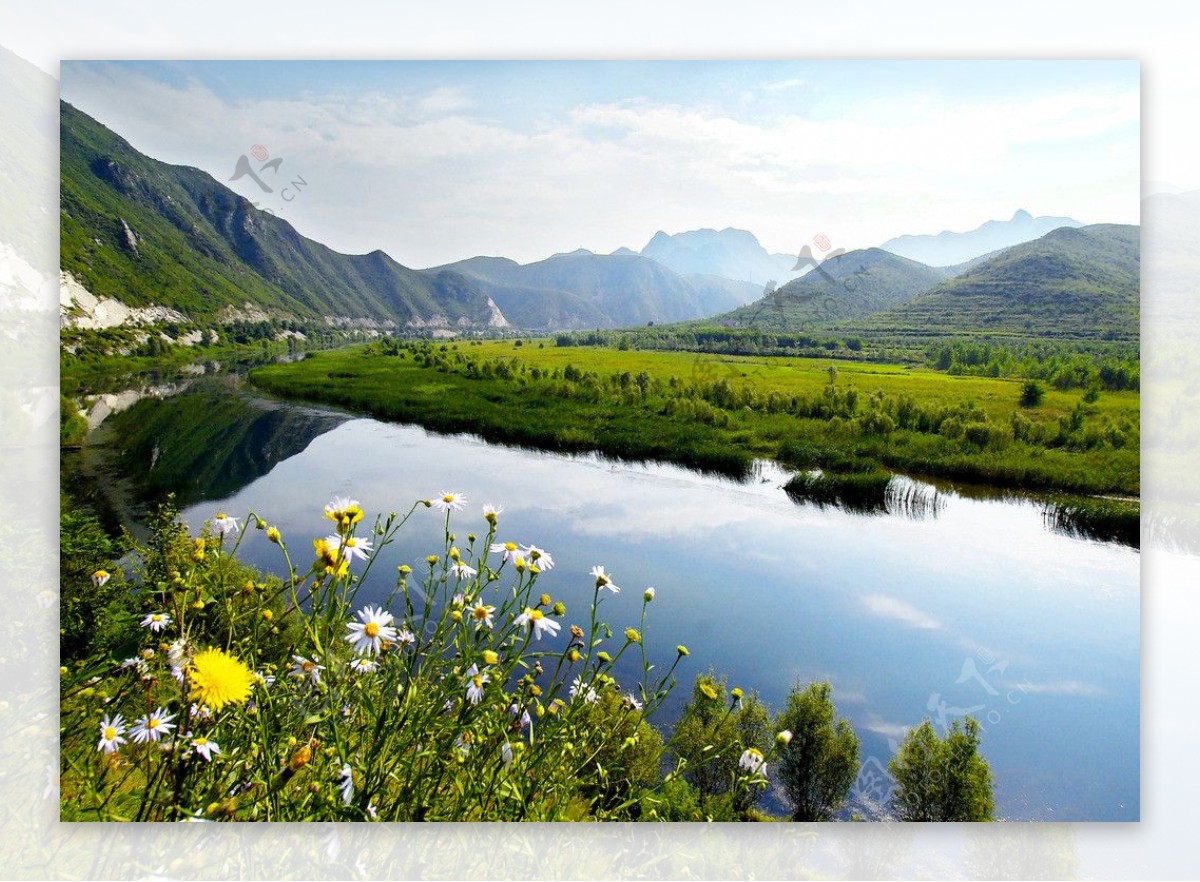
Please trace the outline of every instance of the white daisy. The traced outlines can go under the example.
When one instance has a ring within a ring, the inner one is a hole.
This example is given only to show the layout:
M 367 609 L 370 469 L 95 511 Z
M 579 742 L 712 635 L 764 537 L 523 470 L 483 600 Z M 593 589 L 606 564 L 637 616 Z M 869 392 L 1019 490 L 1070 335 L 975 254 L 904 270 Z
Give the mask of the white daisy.
M 550 554 L 543 549 L 537 547 L 532 545 L 525 545 L 523 548 L 524 557 L 529 565 L 537 567 L 540 571 L 547 571 L 553 568 L 554 564 L 553 560 Z
M 353 799 L 354 793 L 354 787 L 353 772 L 349 763 L 344 763 L 340 771 L 338 787 L 341 792 L 344 805 L 349 805 Z
M 611 575 L 605 572 L 603 566 L 599 565 L 592 567 L 590 574 L 596 579 L 596 588 L 607 588 L 614 594 L 620 593 L 621 589 L 612 582 Z
M 438 498 L 431 501 L 434 506 L 444 511 L 462 511 L 467 501 L 462 494 L 455 492 L 447 492 L 443 491 Z
M 490 547 L 490 553 L 503 554 L 503 561 L 508 562 L 515 562 L 520 553 L 517 543 L 513 542 L 505 542 L 503 543 L 493 543 Z
M 302 656 L 297 655 L 293 655 L 293 665 L 289 672 L 289 675 L 298 679 L 302 679 L 309 678 L 313 684 L 320 683 L 320 673 L 324 667 Z
M 483 514 L 486 520 L 494 526 L 499 514 L 503 512 L 503 507 L 499 507 L 491 504 L 485 504 L 483 507 Z
M 764 778 L 767 773 L 767 769 L 763 754 L 758 749 L 751 747 L 744 751 L 739 760 L 739 766 L 744 770 L 754 774 L 761 774 Z
M 594 703 L 598 700 L 598 696 L 594 689 L 588 684 L 583 681 L 581 676 L 577 676 L 569 690 L 569 694 L 571 698 L 582 698 L 586 703 L 590 704 Z
M 198 754 L 204 758 L 206 762 L 211 762 L 213 755 L 221 753 L 218 743 L 204 736 L 197 736 L 192 739 L 191 744 Z
M 378 663 L 364 655 L 351 660 L 347 663 L 349 668 L 356 673 L 360 674 L 371 673 L 378 669 Z
M 449 571 L 455 576 L 460 579 L 467 578 L 472 578 L 477 574 L 477 570 L 462 562 L 458 561 L 450 566 Z
M 474 737 L 471 732 L 463 732 L 456 738 L 455 745 L 462 755 L 466 755 L 470 750 L 473 745 Z
M 643 708 L 643 703 L 631 693 L 625 695 L 625 700 L 631 708 L 637 711 L 641 711 Z
M 265 674 L 262 672 L 254 672 L 253 676 L 256 682 L 264 688 L 268 688 L 273 685 L 276 679 L 274 675 Z
M 518 626 L 522 626 L 532 631 L 535 638 L 540 640 L 543 632 L 549 632 L 552 636 L 557 634 L 561 626 L 558 622 L 546 617 L 541 610 L 526 607 L 521 615 L 517 616 L 514 623 Z
M 112 753 L 118 750 L 119 746 L 127 741 L 122 735 L 127 731 L 122 715 L 118 713 L 110 719 L 107 715 L 100 723 L 100 738 L 97 749 L 106 753 Z
M 392 642 L 398 638 L 397 630 L 391 625 L 394 620 L 393 616 L 381 607 L 376 608 L 369 605 L 358 611 L 357 615 L 360 621 L 347 623 L 347 627 L 350 632 L 343 639 L 353 644 L 356 651 L 360 653 L 379 654 L 382 641 Z
M 395 642 L 402 645 L 414 645 L 416 641 L 416 638 L 413 632 L 412 632 L 405 627 L 399 630 L 395 637 Z
M 168 613 L 150 613 L 141 622 L 141 627 L 146 627 L 156 633 L 160 632 L 170 625 L 172 620 Z
M 475 624 L 476 629 L 483 627 L 492 628 L 494 625 L 493 620 L 494 606 L 490 606 L 479 603 L 471 610 L 471 616 Z
M 164 735 L 169 733 L 175 726 L 171 721 L 175 715 L 166 713 L 165 708 L 160 707 L 152 713 L 140 719 L 130 731 L 131 738 L 137 743 L 156 742 Z
M 109 573 L 103 569 L 99 569 L 92 574 L 92 581 L 96 587 L 101 587 L 108 582 L 111 577 Z
M 222 536 L 232 532 L 237 532 L 239 528 L 238 523 L 238 518 L 229 516 L 220 511 L 212 521 L 213 528 Z
M 484 684 L 489 683 L 489 676 L 485 673 L 480 672 L 474 663 L 467 672 L 467 699 L 473 705 L 478 705 L 483 696 Z
M 347 561 L 352 561 L 356 559 L 366 560 L 373 549 L 371 539 L 363 537 L 342 537 L 338 535 L 329 535 L 325 540 L 329 547 L 337 549 L 340 544 L 342 557 Z

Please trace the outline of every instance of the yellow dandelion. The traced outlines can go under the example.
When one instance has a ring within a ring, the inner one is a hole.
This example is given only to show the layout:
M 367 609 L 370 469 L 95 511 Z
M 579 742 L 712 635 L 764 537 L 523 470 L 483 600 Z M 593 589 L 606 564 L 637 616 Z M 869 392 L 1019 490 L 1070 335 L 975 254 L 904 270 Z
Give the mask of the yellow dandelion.
M 192 686 L 190 697 L 192 701 L 208 706 L 214 712 L 229 704 L 241 704 L 248 699 L 255 677 L 248 667 L 235 657 L 219 649 L 209 649 L 195 655 L 189 670 Z

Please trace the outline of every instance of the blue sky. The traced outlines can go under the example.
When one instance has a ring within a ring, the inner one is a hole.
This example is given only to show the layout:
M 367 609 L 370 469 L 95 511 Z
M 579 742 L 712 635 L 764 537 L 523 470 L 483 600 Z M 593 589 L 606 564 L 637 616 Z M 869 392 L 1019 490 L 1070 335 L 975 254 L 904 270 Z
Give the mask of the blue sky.
M 605 252 L 623 246 L 640 249 L 655 232 L 732 226 L 750 230 L 772 251 L 794 252 L 819 233 L 841 248 L 865 247 L 899 234 L 965 230 L 1020 209 L 1096 222 L 1137 223 L 1139 196 L 1139 68 L 1135 62 L 789 62 L 62 62 L 62 96 L 159 160 L 197 166 L 337 250 L 362 253 L 379 247 L 409 266 L 428 266 L 477 254 L 501 254 L 524 262 L 580 247 Z M 257 144 L 282 163 L 262 176 L 274 192 L 265 195 L 249 176 L 230 182 L 238 158 Z

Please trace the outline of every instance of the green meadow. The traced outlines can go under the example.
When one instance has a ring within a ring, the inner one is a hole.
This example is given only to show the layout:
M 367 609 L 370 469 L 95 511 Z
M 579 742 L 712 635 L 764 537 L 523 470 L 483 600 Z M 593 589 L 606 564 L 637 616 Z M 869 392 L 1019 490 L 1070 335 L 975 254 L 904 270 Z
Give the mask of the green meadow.
M 251 373 L 253 383 L 278 395 L 325 402 L 442 431 L 470 431 L 492 440 L 560 451 L 594 450 L 621 458 L 662 460 L 730 474 L 746 473 L 753 458 L 772 458 L 789 467 L 847 474 L 889 469 L 920 476 L 1020 490 L 1134 496 L 1139 494 L 1139 394 L 1135 391 L 1040 390 L 1039 404 L 1022 406 L 1025 380 L 954 375 L 926 368 L 815 358 L 750 357 L 555 345 L 553 341 L 507 340 L 406 344 L 388 341 L 311 355 L 297 363 L 260 367 Z

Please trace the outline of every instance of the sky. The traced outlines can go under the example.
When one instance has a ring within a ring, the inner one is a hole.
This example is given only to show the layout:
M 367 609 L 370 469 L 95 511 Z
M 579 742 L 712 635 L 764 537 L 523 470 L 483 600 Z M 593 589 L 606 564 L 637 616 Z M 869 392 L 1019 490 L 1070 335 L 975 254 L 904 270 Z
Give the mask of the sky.
M 1006 219 L 1019 209 L 1092 223 L 1138 223 L 1140 195 L 1140 76 L 1134 61 L 366 62 L 138 62 L 62 61 L 61 96 L 156 159 L 200 168 L 312 238 L 348 254 L 382 249 L 407 266 L 428 267 L 480 254 L 506 256 L 525 263 L 581 247 L 598 252 L 643 247 L 655 233 L 730 227 L 749 230 L 772 252 L 793 254 L 818 235 L 846 249 L 875 246 L 896 235 L 970 230 L 990 219 Z M 271 193 L 246 174 L 232 181 L 241 156 Z

